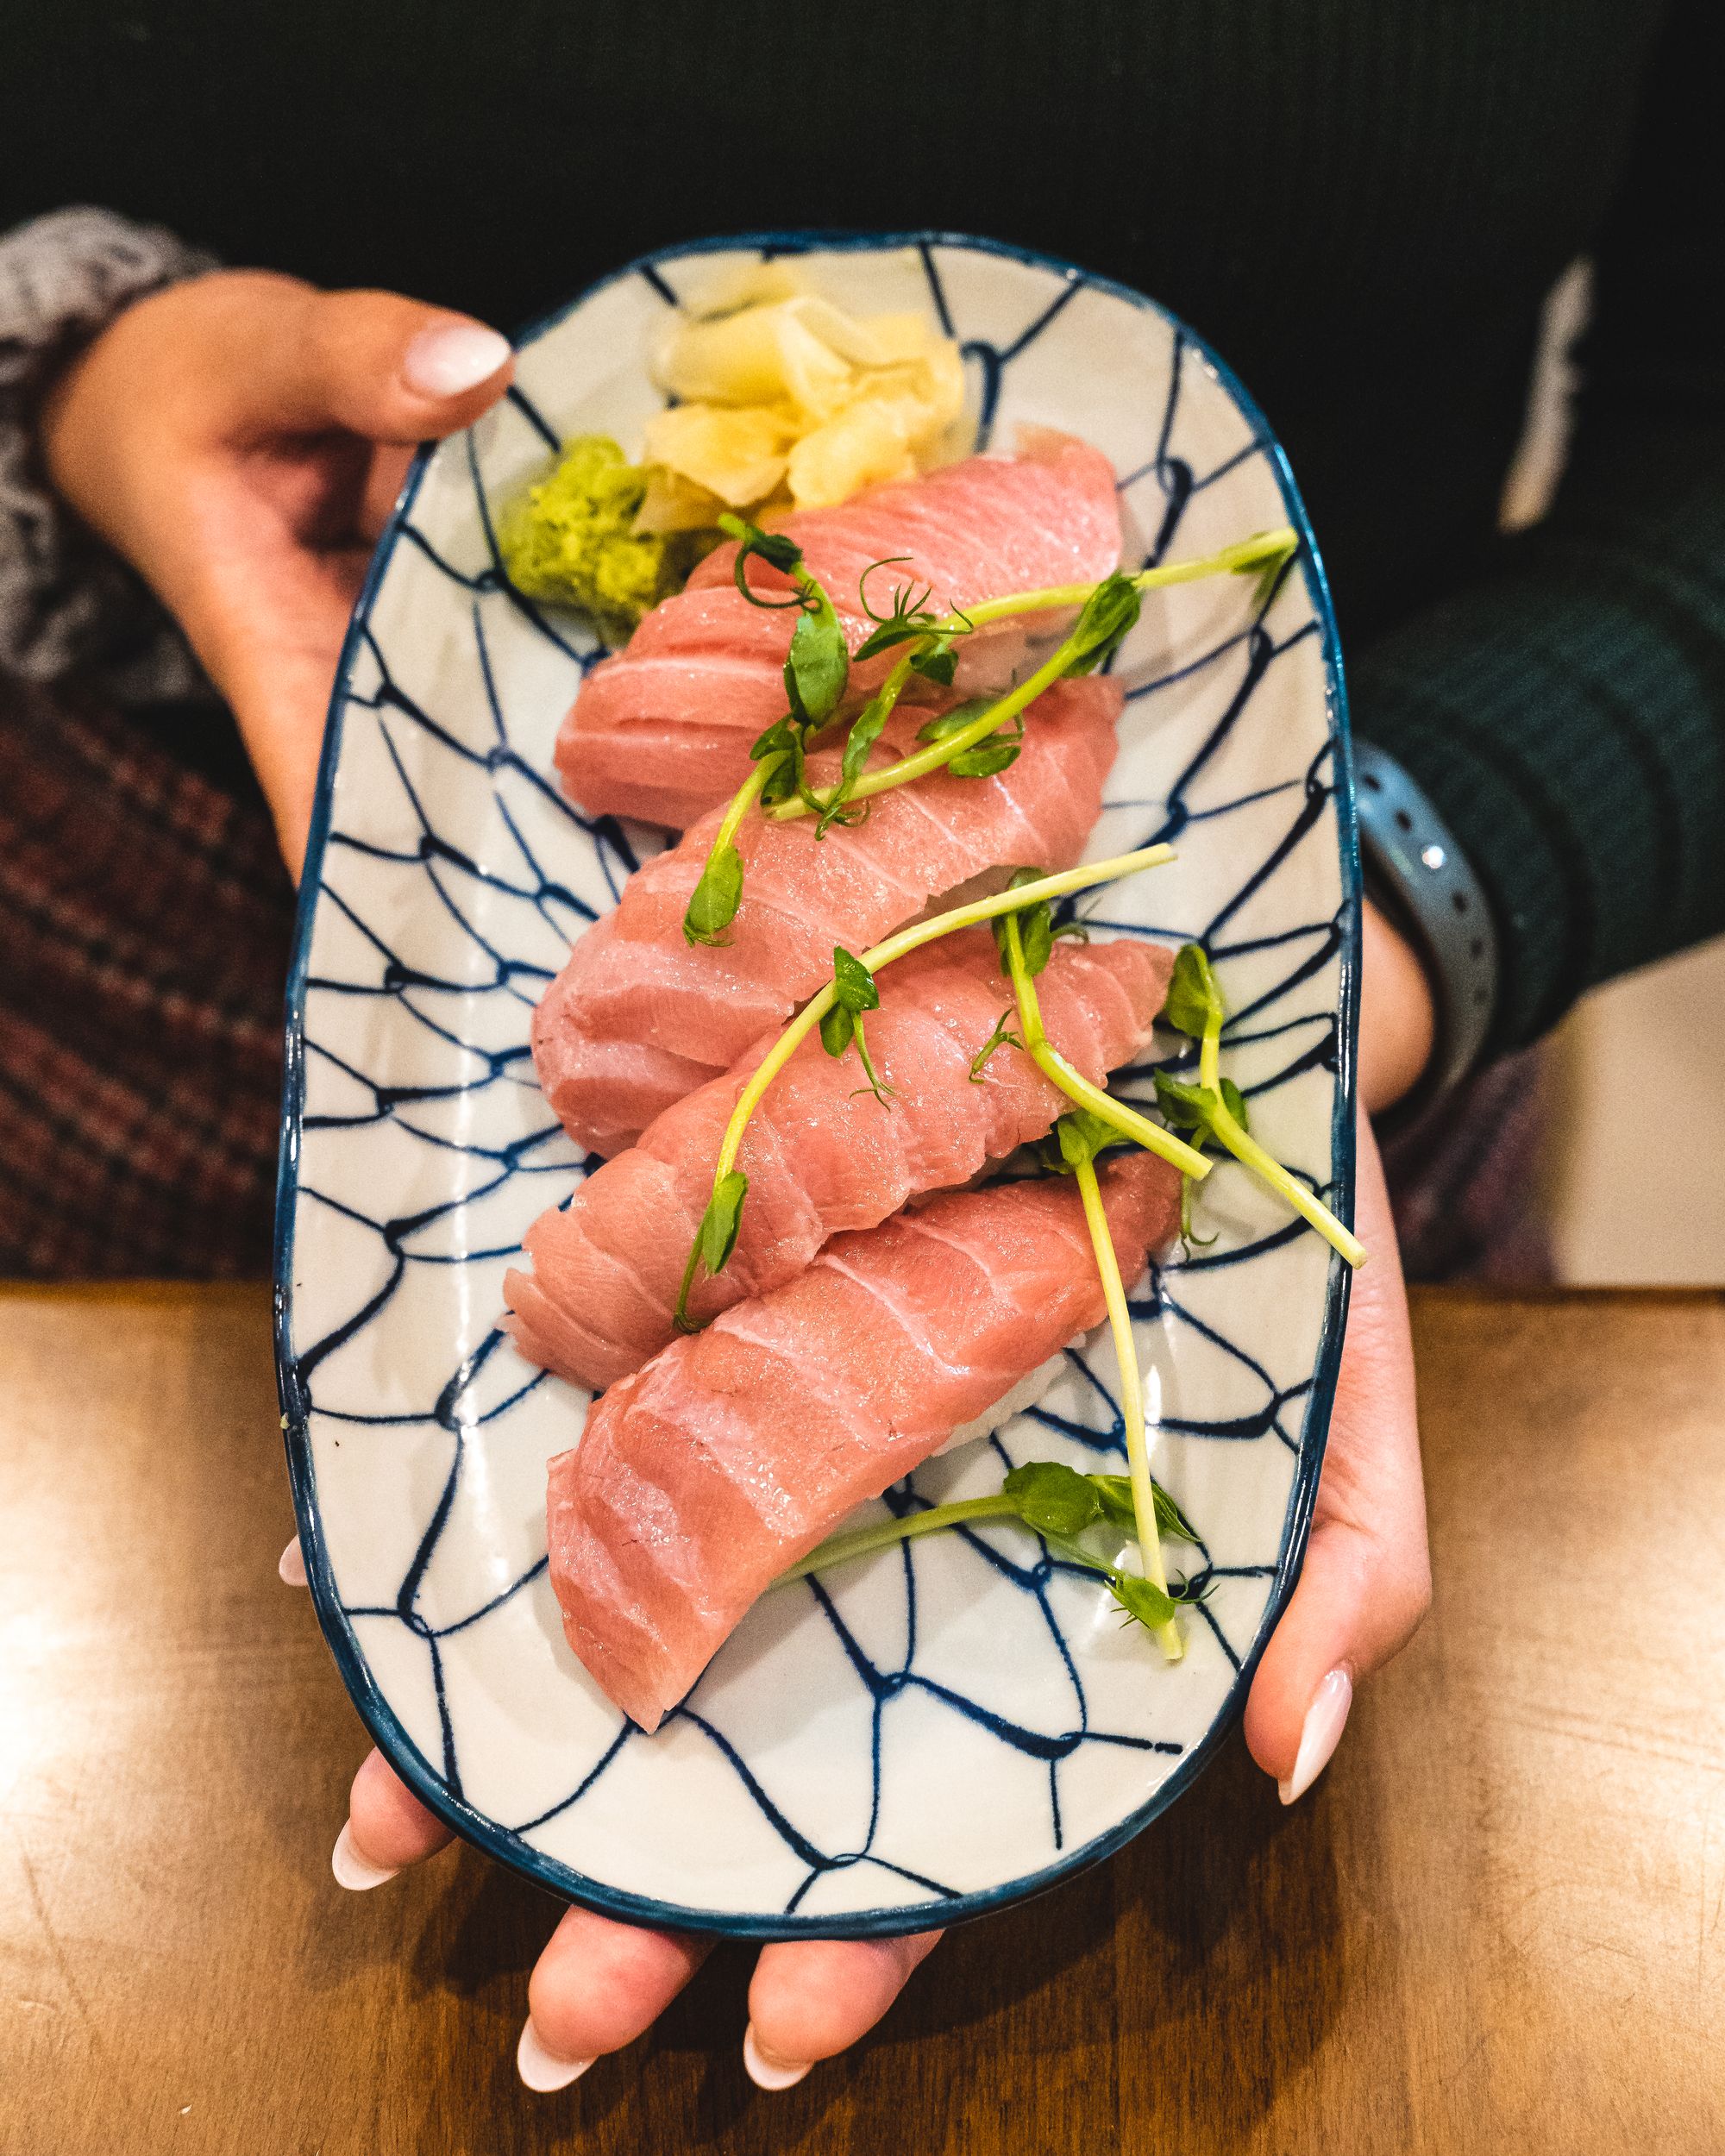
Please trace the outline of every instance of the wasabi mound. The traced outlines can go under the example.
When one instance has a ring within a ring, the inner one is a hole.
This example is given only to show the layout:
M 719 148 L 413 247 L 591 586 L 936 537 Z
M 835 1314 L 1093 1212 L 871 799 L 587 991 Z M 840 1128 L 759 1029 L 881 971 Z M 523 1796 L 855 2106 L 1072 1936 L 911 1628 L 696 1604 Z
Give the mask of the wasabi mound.
M 576 609 L 588 618 L 609 645 L 624 645 L 645 613 L 681 583 L 702 548 L 691 543 L 691 534 L 641 533 L 635 526 L 649 484 L 649 473 L 628 463 L 619 446 L 608 437 L 587 435 L 568 442 L 555 470 L 505 513 L 499 538 L 504 565 L 513 585 L 528 598 Z

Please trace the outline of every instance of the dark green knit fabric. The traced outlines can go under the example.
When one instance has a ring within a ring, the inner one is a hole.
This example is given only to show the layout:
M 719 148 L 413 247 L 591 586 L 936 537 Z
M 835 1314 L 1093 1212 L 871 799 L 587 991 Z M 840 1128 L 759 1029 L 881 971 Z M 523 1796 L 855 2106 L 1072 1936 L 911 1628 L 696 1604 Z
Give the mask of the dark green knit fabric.
M 1585 985 L 1725 924 L 1725 164 L 1715 148 L 1725 77 L 1725 12 L 1716 0 L 957 0 L 792 9 L 762 0 L 499 0 L 0 1 L 0 223 L 78 199 L 163 221 L 223 254 L 333 281 L 387 284 L 518 323 L 644 248 L 708 232 L 795 225 L 959 228 L 1040 245 L 1141 286 L 1197 325 L 1236 365 L 1289 447 L 1333 578 L 1359 729 L 1401 758 L 1433 797 L 1477 863 L 1507 931 L 1500 1047 L 1530 1038 Z M 1541 301 L 1566 262 L 1586 251 L 1599 260 L 1599 326 L 1573 474 L 1549 528 L 1509 546 L 1495 539 L 1496 505 L 1520 429 Z
M 1503 921 L 1506 968 L 1497 1038 L 1505 1046 L 1535 1036 L 1585 987 L 1725 928 L 1725 155 L 1717 130 L 1725 75 L 1725 8 L 1697 8 L 1675 23 L 1654 74 L 1633 166 L 1596 246 L 1595 329 L 1583 348 L 1588 385 L 1571 464 L 1552 515 L 1534 531 L 1496 550 L 1484 573 L 1358 652 L 1351 672 L 1356 725 L 1396 755 L 1439 803 L 1478 868 Z

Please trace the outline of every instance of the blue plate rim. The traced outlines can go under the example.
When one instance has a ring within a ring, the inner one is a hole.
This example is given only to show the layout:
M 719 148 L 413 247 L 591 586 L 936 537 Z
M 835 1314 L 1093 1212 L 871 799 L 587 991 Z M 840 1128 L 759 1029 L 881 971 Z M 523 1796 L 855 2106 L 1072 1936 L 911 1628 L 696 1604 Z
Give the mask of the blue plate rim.
M 1044 1893 L 1111 1856 L 1179 1799 L 1202 1772 L 1240 1714 L 1261 1655 L 1300 1576 L 1327 1441 L 1351 1289 L 1351 1269 L 1332 1256 L 1323 1324 L 1274 1584 L 1252 1645 L 1210 1727 L 1151 1796 L 1122 1821 L 1044 1868 L 986 1890 L 920 1903 L 818 1915 L 756 1915 L 689 1908 L 605 1885 L 552 1858 L 455 1796 L 428 1766 L 374 1681 L 335 1587 L 317 1504 L 307 1410 L 291 1348 L 295 1206 L 305 1087 L 305 998 L 313 924 L 327 845 L 348 684 L 373 606 L 437 442 L 422 443 L 373 555 L 342 647 L 328 712 L 286 984 L 282 1128 L 274 1227 L 273 1332 L 279 1398 L 292 1491 L 313 1608 L 347 1691 L 380 1752 L 417 1797 L 457 1834 L 540 1888 L 625 1922 L 759 1940 L 892 1936 L 973 1920 Z M 1252 427 L 1283 498 L 1320 626 L 1327 702 L 1335 747 L 1333 790 L 1342 886 L 1339 953 L 1342 1017 L 1332 1132 L 1333 1194 L 1338 1216 L 1352 1225 L 1361 877 L 1347 697 L 1333 598 L 1314 531 L 1285 452 L 1254 397 L 1205 339 L 1156 299 L 1053 254 L 943 229 L 886 233 L 810 229 L 713 236 L 664 245 L 635 258 L 522 329 L 511 342 L 522 350 L 609 286 L 668 262 L 701 254 L 962 249 L 1006 258 L 1105 292 L 1161 317 L 1211 367 Z

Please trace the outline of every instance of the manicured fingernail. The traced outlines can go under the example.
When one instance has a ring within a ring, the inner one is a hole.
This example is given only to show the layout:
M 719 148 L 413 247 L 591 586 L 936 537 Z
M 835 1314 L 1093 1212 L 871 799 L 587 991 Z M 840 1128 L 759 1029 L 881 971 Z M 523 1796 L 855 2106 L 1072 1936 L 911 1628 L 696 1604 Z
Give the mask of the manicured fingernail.
M 751 2022 L 746 2028 L 743 2044 L 743 2064 L 751 2080 L 764 2090 L 785 2090 L 799 2083 L 809 2071 L 812 2062 L 781 2059 L 762 2048 L 757 2041 Z
M 456 323 L 422 330 L 408 345 L 403 359 L 403 375 L 410 388 L 427 398 L 449 398 L 467 392 L 494 374 L 509 360 L 512 348 L 502 335 L 482 325 Z
M 354 1843 L 350 1822 L 343 1825 L 332 1852 L 331 1867 L 335 1877 L 343 1888 L 354 1892 L 363 1892 L 380 1885 L 396 1876 L 401 1867 L 379 1865 L 363 1855 Z
M 1333 1757 L 1348 1717 L 1353 1693 L 1347 1670 L 1339 1667 L 1331 1670 L 1321 1682 L 1307 1712 L 1293 1772 L 1278 1784 L 1283 1804 L 1290 1805 L 1307 1791 Z
M 291 1587 L 304 1589 L 308 1583 L 304 1557 L 299 1540 L 297 1536 L 288 1542 L 279 1560 L 279 1574 L 283 1583 Z
M 593 2059 L 568 2059 L 545 2046 L 530 2017 L 524 2025 L 518 2046 L 517 2062 L 519 2077 L 528 2090 L 548 2094 L 566 2087 L 584 2074 L 594 2062 Z

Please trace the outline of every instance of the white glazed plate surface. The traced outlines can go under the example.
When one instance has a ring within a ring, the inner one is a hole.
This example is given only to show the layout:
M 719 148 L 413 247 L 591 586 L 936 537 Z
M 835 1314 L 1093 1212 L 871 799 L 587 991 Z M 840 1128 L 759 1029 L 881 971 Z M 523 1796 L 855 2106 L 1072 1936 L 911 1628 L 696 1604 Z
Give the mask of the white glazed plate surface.
M 556 440 L 600 430 L 634 450 L 656 398 L 643 367 L 649 336 L 680 296 L 699 295 L 768 242 L 667 252 L 602 284 L 524 342 L 516 392 L 476 426 L 422 457 L 379 548 L 336 690 L 290 994 L 288 1099 L 278 1226 L 279 1362 L 285 1426 L 304 1547 L 320 1618 L 360 1711 L 397 1771 L 460 1832 L 553 1890 L 623 1916 L 760 1936 L 894 1933 L 979 1913 L 1038 1889 L 1120 1845 L 1189 1783 L 1232 1717 L 1298 1563 L 1321 1454 L 1347 1294 L 1342 1263 L 1232 1163 L 1215 1169 L 1199 1201 L 1209 1246 L 1152 1270 L 1134 1305 L 1159 1475 L 1203 1536 L 1202 1550 L 1170 1551 L 1208 1586 L 1179 1665 L 1019 1529 L 935 1537 L 781 1592 L 759 1604 L 658 1735 L 628 1727 L 567 1649 L 545 1567 L 545 1462 L 577 1439 L 588 1396 L 528 1365 L 496 1328 L 503 1275 L 534 1215 L 567 1195 L 583 1167 L 537 1092 L 528 1044 L 532 1006 L 568 948 L 663 835 L 577 815 L 550 780 L 552 741 L 593 650 L 577 624 L 519 600 L 499 574 L 492 538 L 497 507 L 546 467 Z M 1150 606 L 1118 663 L 1130 696 L 1093 859 L 1170 837 L 1178 863 L 1101 893 L 1093 912 L 1113 931 L 1207 942 L 1232 1009 L 1224 1057 L 1264 1142 L 1351 1218 L 1357 873 L 1339 668 L 1323 578 L 1281 451 L 1221 363 L 1151 303 L 1054 262 L 968 240 L 779 241 L 813 288 L 856 312 L 930 308 L 959 336 L 993 443 L 1026 420 L 1078 433 L 1109 454 L 1140 556 L 1194 557 L 1287 519 L 1306 543 L 1266 607 L 1246 577 L 1175 587 Z M 923 1498 L 981 1494 L 1026 1458 L 1121 1465 L 1107 1334 L 1069 1361 L 1041 1406 L 913 1478 Z M 1148 1098 L 1147 1069 L 1120 1089 Z

